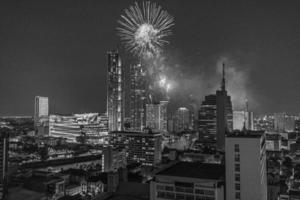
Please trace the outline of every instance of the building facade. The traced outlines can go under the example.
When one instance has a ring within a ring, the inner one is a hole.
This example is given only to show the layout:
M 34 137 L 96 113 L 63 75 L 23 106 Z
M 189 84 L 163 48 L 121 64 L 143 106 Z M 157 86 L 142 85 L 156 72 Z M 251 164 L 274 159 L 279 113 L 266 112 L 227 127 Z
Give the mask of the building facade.
M 243 130 L 245 128 L 247 130 L 254 130 L 253 121 L 253 112 L 245 111 L 233 111 L 233 130 Z
M 54 137 L 62 138 L 66 138 L 67 142 L 78 143 L 78 137 L 84 136 L 87 142 L 89 140 L 94 141 L 94 143 L 104 143 L 105 139 L 108 135 L 107 120 L 107 116 L 99 116 L 98 113 L 86 113 L 84 114 L 58 115 L 50 115 L 49 120 L 49 136 Z
M 154 104 L 146 104 L 146 127 L 149 128 L 155 132 L 167 132 L 167 107 L 168 101 L 160 101 L 160 103 Z
M 110 143 L 113 147 L 117 148 L 126 149 L 127 153 L 127 164 L 135 163 L 139 163 L 145 166 L 153 166 L 161 162 L 162 141 L 162 137 L 160 133 L 133 132 L 113 132 L 110 134 L 111 140 L 110 138 Z
M 265 135 L 263 131 L 234 131 L 234 132 L 226 136 L 225 162 L 226 170 L 226 199 L 235 200 L 267 200 L 267 180 L 266 157 L 266 144 Z
M 216 110 L 217 109 L 216 102 L 216 95 L 207 95 L 201 105 L 198 115 L 198 130 L 199 130 L 201 135 L 207 135 L 205 134 L 213 135 L 215 138 L 216 134 L 216 125 L 217 121 Z
M 191 127 L 191 117 L 190 110 L 188 108 L 184 107 L 181 107 L 177 109 L 173 120 L 174 120 L 174 130 L 175 132 L 179 132 L 190 129 Z
M 119 51 L 109 51 L 107 54 L 108 62 L 107 85 L 107 111 L 109 122 L 109 131 L 119 131 L 123 130 L 123 126 L 125 113 L 124 106 L 125 108 L 124 81 L 124 70 L 122 64 L 121 58 L 118 52 Z
M 102 152 L 102 172 L 105 172 L 118 171 L 119 168 L 126 168 L 127 164 L 126 155 L 126 149 L 114 148 L 111 146 L 104 146 Z
M 150 184 L 150 200 L 165 200 L 174 199 L 197 200 L 224 200 L 224 166 L 217 164 L 211 164 L 196 162 L 180 162 L 172 166 L 163 170 L 155 175 L 155 179 L 152 180 Z
M 49 102 L 48 97 L 36 96 L 35 99 L 34 116 L 34 121 L 35 127 L 39 125 L 44 118 L 47 119 L 49 114 Z
M 130 129 L 133 131 L 143 131 L 143 130 L 146 126 L 146 113 L 147 93 L 147 89 L 146 91 L 147 86 L 146 71 L 143 67 L 141 63 L 138 64 L 130 66 L 130 120 L 131 118 Z

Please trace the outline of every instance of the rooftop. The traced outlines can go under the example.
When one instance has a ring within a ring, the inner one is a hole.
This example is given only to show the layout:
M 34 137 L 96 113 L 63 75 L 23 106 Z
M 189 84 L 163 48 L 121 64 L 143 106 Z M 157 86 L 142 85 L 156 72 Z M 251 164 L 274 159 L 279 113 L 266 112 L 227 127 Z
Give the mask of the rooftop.
M 262 137 L 262 136 L 264 133 L 264 131 L 255 131 L 249 130 L 245 130 L 243 131 L 235 131 L 228 133 L 227 133 L 226 137 L 237 138 L 258 138 Z
M 208 179 L 218 180 L 224 177 L 225 171 L 225 165 L 207 163 L 193 162 L 179 162 L 174 165 L 173 165 L 166 169 L 156 174 L 157 175 L 170 176 L 187 177 L 191 178 Z
M 156 136 L 161 135 L 161 133 L 153 132 L 146 132 L 130 131 L 114 131 L 110 133 L 113 134 L 122 135 L 126 135 L 141 136 Z

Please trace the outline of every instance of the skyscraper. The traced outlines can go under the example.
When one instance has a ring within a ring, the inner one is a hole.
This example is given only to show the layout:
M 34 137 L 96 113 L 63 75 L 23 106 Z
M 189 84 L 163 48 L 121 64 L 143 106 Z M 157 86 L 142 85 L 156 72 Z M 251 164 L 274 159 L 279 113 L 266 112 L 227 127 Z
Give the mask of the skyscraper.
M 285 130 L 285 123 L 286 113 L 274 113 L 274 129 L 275 131 L 279 131 L 280 132 Z
M 216 129 L 217 119 L 216 112 L 217 108 L 216 101 L 216 95 L 207 95 L 209 96 L 205 96 L 205 100 L 202 102 L 198 115 L 198 128 L 200 132 L 201 135 L 205 135 L 207 134 L 211 135 L 215 137 L 216 135 Z
M 221 90 L 217 90 L 216 92 L 217 116 L 217 147 L 220 149 L 224 149 L 225 141 L 225 135 L 226 131 L 232 131 L 233 127 L 232 126 L 232 108 L 231 97 L 227 95 L 227 93 L 225 85 L 225 66 L 223 62 L 223 64 Z
M 159 122 L 160 110 L 160 104 L 146 104 L 146 127 L 149 128 L 154 131 L 159 131 L 159 126 L 160 120 Z
M 46 97 L 36 96 L 35 99 L 34 117 L 34 121 L 35 127 L 39 124 L 41 119 L 45 117 L 47 118 L 49 114 L 49 104 L 48 97 Z
M 0 127 L 0 199 L 6 199 L 8 190 L 7 179 L 8 161 L 8 156 L 9 144 L 9 136 L 10 128 L 4 127 Z
M 147 114 L 145 112 L 146 108 L 147 96 L 146 85 L 147 87 L 146 70 L 144 69 L 140 63 L 139 64 L 133 65 L 130 66 L 130 106 L 131 130 L 136 131 L 143 131 L 146 125 L 145 115 Z
M 124 72 L 121 60 L 121 58 L 117 50 L 113 50 L 115 51 L 109 51 L 107 54 L 108 58 L 108 62 L 107 85 L 107 110 L 109 121 L 109 131 L 120 131 L 123 129 L 124 117 L 125 114 L 124 109 Z
M 159 117 L 160 131 L 164 133 L 165 132 L 167 132 L 168 126 L 168 108 L 167 110 L 168 105 L 168 101 L 166 100 L 162 101 L 160 101 L 160 115 Z
M 163 132 L 167 132 L 167 107 L 168 101 L 160 101 L 160 103 L 150 104 L 146 104 L 146 126 L 147 128 L 151 128 L 154 131 Z
M 265 136 L 264 131 L 234 131 L 233 133 L 227 134 L 226 139 L 225 160 L 226 176 L 226 199 L 247 200 L 267 200 L 267 179 L 266 156 L 266 147 Z
M 190 116 L 190 112 L 188 108 L 184 107 L 179 107 L 181 108 L 178 108 L 175 114 L 174 123 L 174 131 L 177 132 L 183 131 L 189 129 L 191 124 Z

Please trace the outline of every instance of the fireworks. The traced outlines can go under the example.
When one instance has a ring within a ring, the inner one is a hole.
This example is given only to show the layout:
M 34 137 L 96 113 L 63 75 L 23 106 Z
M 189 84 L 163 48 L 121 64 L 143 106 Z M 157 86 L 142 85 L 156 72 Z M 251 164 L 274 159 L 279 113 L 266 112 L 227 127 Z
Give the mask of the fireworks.
M 163 46 L 169 42 L 165 38 L 173 33 L 169 30 L 174 24 L 174 18 L 168 14 L 168 12 L 164 10 L 158 5 L 155 3 L 148 2 L 142 2 L 142 8 L 136 1 L 134 6 L 132 6 L 125 10 L 125 14 L 120 16 L 123 18 L 117 22 L 121 25 L 117 29 L 120 37 L 126 48 L 129 51 L 135 55 L 143 58 L 148 57 L 152 57 L 159 54 Z
M 161 75 L 159 81 L 158 81 L 160 89 L 161 87 L 167 94 L 170 90 L 171 88 L 172 90 L 172 85 L 170 80 L 167 80 L 167 77 L 163 75 Z

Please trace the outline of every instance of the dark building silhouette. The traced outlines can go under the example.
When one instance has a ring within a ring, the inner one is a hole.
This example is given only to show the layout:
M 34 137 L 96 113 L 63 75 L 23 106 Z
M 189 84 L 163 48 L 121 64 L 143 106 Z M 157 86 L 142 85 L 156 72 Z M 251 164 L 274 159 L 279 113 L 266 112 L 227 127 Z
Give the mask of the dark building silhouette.
M 225 145 L 225 135 L 226 131 L 232 131 L 233 127 L 233 114 L 232 107 L 231 98 L 227 93 L 225 83 L 225 66 L 223 62 L 222 77 L 221 90 L 217 90 L 216 92 L 217 118 L 217 148 L 222 149 L 224 149 Z
M 223 69 L 222 78 L 221 89 L 216 91 L 216 94 L 209 95 L 205 96 L 205 98 L 201 105 L 199 112 L 198 119 L 198 128 L 200 132 L 199 137 L 205 136 L 209 136 L 217 140 L 217 147 L 220 149 L 224 149 L 225 139 L 225 135 L 226 131 L 232 131 L 233 127 L 233 113 L 232 108 L 231 97 L 227 93 L 225 85 L 226 84 L 225 79 L 225 67 L 223 63 Z
M 119 131 L 123 130 L 124 116 L 125 115 L 124 108 L 125 103 L 124 98 L 125 100 L 124 89 L 124 71 L 121 60 L 120 56 L 117 50 L 113 50 L 115 51 L 109 51 L 107 54 L 108 61 L 107 90 L 107 112 L 109 120 L 109 125 L 108 123 L 109 131 Z
M 207 95 L 201 105 L 198 115 L 198 130 L 200 131 L 200 135 L 209 135 L 213 137 L 216 137 L 216 128 L 217 118 L 216 113 L 217 115 L 216 95 Z
M 0 175 L 0 199 L 5 199 L 7 198 L 8 188 L 7 175 L 8 165 L 8 161 L 9 139 L 9 135 L 10 129 L 5 127 L 0 127 L 0 168 L 1 166 Z

